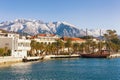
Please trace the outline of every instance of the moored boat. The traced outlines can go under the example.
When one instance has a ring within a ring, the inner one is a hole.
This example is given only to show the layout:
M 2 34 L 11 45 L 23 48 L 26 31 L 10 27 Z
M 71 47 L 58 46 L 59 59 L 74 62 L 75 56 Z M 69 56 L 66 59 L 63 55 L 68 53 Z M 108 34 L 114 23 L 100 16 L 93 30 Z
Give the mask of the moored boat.
M 27 62 L 34 61 L 42 60 L 44 58 L 42 57 L 26 57 L 22 59 L 23 62 Z
M 106 58 L 111 55 L 110 54 L 107 50 L 102 50 L 102 51 L 95 53 L 87 53 L 83 54 L 85 53 L 80 54 L 82 58 Z

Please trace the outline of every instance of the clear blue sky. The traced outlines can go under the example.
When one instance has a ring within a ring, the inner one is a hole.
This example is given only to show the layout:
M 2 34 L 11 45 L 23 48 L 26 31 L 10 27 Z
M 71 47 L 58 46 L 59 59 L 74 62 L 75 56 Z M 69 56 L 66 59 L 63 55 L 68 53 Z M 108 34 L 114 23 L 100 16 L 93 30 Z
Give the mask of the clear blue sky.
M 65 21 L 75 25 L 79 27 L 84 29 L 86 28 L 91 29 L 95 29 L 99 28 L 103 29 L 115 29 L 118 31 L 119 31 L 118 33 L 120 33 L 120 5 L 120 0 L 0 0 L 0 22 L 10 20 L 19 19 L 17 18 L 33 19 L 37 19 L 41 20 L 45 22 L 61 21 Z

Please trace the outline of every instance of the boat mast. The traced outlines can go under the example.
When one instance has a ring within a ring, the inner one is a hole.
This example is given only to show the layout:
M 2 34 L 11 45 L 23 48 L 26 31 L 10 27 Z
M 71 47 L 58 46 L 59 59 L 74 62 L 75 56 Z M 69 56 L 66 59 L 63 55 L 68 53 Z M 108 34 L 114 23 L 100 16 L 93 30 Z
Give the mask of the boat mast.
M 88 39 L 88 34 L 87 29 L 86 27 L 86 36 Z
M 88 33 L 88 29 L 86 27 L 86 40 L 87 42 L 89 38 Z M 85 52 L 87 52 L 88 54 L 89 50 L 89 46 L 88 44 Z
M 86 40 L 90 39 L 89 38 L 88 33 L 88 29 L 86 27 Z
M 100 34 L 99 45 L 99 49 L 101 52 L 101 28 L 100 30 Z

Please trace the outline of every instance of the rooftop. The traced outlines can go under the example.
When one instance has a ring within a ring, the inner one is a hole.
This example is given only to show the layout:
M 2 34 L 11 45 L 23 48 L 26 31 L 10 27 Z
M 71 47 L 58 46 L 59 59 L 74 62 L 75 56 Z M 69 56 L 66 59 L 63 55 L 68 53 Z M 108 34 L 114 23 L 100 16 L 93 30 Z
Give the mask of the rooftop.
M 74 38 L 64 37 L 62 38 L 65 42 L 66 41 L 69 39 L 72 41 L 86 41 L 84 39 L 76 38 Z

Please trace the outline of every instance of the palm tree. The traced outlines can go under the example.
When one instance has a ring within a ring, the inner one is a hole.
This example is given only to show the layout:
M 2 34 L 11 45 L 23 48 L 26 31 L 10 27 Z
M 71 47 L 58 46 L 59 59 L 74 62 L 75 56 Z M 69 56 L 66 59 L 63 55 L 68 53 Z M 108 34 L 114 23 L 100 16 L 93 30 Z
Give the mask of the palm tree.
M 48 45 L 47 43 L 46 48 L 45 50 L 47 55 L 49 55 L 51 51 L 51 48 L 49 44 Z
M 117 36 L 119 35 L 117 35 L 115 30 L 107 30 L 107 32 L 108 33 L 104 34 L 104 36 L 107 40 L 111 40 L 119 37 Z
M 57 50 L 56 45 L 57 44 L 53 43 L 51 45 L 50 43 L 51 53 L 53 56 L 55 54 Z
M 118 51 L 118 50 L 120 47 L 119 46 L 120 46 L 120 40 L 118 39 L 118 35 L 117 35 L 115 30 L 107 30 L 107 33 L 106 34 L 104 34 L 104 37 L 106 39 L 107 42 L 106 43 L 107 43 L 107 46 L 106 47 L 108 47 L 110 49 L 115 51 Z M 114 47 L 113 46 L 114 45 Z M 111 45 L 110 44 L 111 44 Z M 113 49 L 114 48 L 114 49 Z
M 70 49 L 72 46 L 72 42 L 70 38 L 68 38 L 66 44 L 67 49 L 68 47 L 68 51 L 69 55 L 71 55 L 70 50 Z
M 81 43 L 79 48 L 80 50 L 80 52 L 85 53 L 83 52 L 87 52 L 85 51 L 86 45 L 85 43 Z
M 85 42 L 86 46 L 86 52 L 89 53 L 90 51 L 90 47 L 92 46 L 90 46 L 92 42 L 92 40 L 88 39 L 90 40 L 88 40 Z
M 36 41 L 34 40 L 32 40 L 30 45 L 32 49 L 35 49 L 36 45 Z
M 38 43 L 34 40 L 32 40 L 30 44 L 31 48 L 30 52 L 29 53 L 30 56 L 35 56 L 36 54 L 36 50 L 38 49 L 37 44 Z
M 73 47 L 74 53 L 78 52 L 79 44 L 80 43 L 73 43 Z
M 105 44 L 106 43 L 104 43 L 101 41 L 100 40 L 97 44 L 98 51 L 101 51 Z
M 36 42 L 36 44 L 35 48 L 37 52 L 38 55 L 42 54 L 44 49 L 44 44 L 39 42 Z
M 92 41 L 91 44 L 92 49 L 92 53 L 94 53 L 96 48 L 97 48 L 97 45 L 95 41 Z
M 63 50 L 64 46 L 64 42 L 62 40 L 58 39 L 56 41 L 57 53 L 58 55 L 59 50 Z

